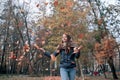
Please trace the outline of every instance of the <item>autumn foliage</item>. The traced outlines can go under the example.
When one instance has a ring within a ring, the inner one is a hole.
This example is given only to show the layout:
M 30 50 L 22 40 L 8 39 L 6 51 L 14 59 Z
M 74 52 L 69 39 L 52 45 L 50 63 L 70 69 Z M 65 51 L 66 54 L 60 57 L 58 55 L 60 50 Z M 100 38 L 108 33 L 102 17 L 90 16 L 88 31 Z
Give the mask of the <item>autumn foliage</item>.
M 15 53 L 11 52 L 10 53 L 9 59 L 16 59 L 16 57 Z
M 111 38 L 104 37 L 104 39 L 100 42 L 102 43 L 97 43 L 99 42 L 95 43 L 95 49 L 94 47 L 95 53 L 95 57 L 98 62 L 98 64 L 103 64 L 105 59 L 109 58 L 110 57 L 114 57 L 116 54 L 114 50 L 115 48 L 115 40 L 114 39 L 110 37 Z
M 58 0 L 55 0 L 54 3 L 55 8 L 57 5 L 58 7 Z

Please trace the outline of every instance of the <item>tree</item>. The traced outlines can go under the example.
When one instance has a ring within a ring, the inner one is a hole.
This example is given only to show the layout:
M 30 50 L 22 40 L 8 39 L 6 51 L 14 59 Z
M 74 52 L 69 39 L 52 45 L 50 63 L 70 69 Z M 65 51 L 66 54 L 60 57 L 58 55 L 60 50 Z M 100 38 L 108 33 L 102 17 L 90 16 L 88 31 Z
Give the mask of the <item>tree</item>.
M 84 45 L 85 47 L 83 51 L 87 54 L 82 56 L 88 56 L 87 53 L 88 52 L 89 52 L 88 48 L 90 48 L 85 46 L 89 46 L 87 44 L 87 42 L 90 43 L 89 39 L 91 38 L 87 38 L 89 33 L 88 32 L 88 28 L 86 22 L 86 15 L 88 14 L 89 10 L 90 10 L 89 5 L 85 4 L 88 2 L 84 1 L 82 3 L 82 1 L 78 3 L 79 2 L 74 2 L 73 0 L 69 0 L 63 1 L 65 0 L 60 1 L 56 0 L 51 3 L 50 3 L 53 9 L 53 15 L 52 13 L 49 17 L 45 17 L 38 23 L 43 23 L 40 25 L 44 25 L 45 28 L 52 32 L 52 34 L 47 38 L 46 43 L 44 47 L 52 53 L 56 48 L 56 47 L 61 41 L 61 36 L 63 33 L 67 33 L 71 35 L 73 40 L 79 45 Z M 80 59 L 85 61 L 81 61 L 81 62 L 88 61 L 90 60 L 84 60 L 87 58 L 83 58 L 85 59 Z M 90 47 L 91 44 L 93 43 L 89 44 Z M 83 3 L 83 5 L 80 4 Z M 58 59 L 59 61 L 59 56 Z
M 113 26 L 111 25 L 107 25 L 112 22 L 112 19 L 109 18 L 108 20 L 108 16 L 113 16 L 110 14 L 108 14 L 109 10 L 108 12 L 108 8 L 107 8 L 103 5 L 101 5 L 101 1 L 100 0 L 96 0 L 92 2 L 93 1 L 89 0 L 90 5 L 91 5 L 95 20 L 96 23 L 98 27 L 97 29 L 99 32 L 98 36 L 99 34 L 99 38 L 97 38 L 97 41 L 102 42 L 101 39 L 105 36 L 104 33 L 107 33 L 107 36 L 111 35 L 114 36 L 113 33 L 112 35 L 110 31 L 113 30 L 108 26 Z M 113 78 L 116 79 L 118 78 L 115 72 L 115 67 L 114 69 L 113 61 L 109 61 L 111 59 L 109 56 L 106 57 L 110 58 L 109 60 L 108 58 L 108 62 L 111 68 L 113 74 Z M 99 54 L 101 54 L 101 59 L 102 58 L 104 58 L 102 56 L 106 56 L 106 54 L 104 54 L 105 52 L 101 50 L 101 53 L 100 51 L 98 55 L 97 54 L 95 55 L 100 56 Z M 98 61 L 100 59 L 100 61 L 103 61 L 99 58 Z M 110 50 L 110 48 L 106 48 L 109 50 Z M 96 15 L 99 13 L 99 16 Z M 108 50 L 107 53 L 109 53 Z M 114 12 L 113 14 L 115 14 Z

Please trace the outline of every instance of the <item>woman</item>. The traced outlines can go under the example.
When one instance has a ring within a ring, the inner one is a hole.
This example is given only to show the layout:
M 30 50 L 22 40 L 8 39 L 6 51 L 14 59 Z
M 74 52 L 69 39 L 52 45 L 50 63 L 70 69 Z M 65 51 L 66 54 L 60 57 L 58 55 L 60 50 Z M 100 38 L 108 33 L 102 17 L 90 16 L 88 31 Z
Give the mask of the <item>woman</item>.
M 60 64 L 60 70 L 61 80 L 75 80 L 76 71 L 76 67 L 75 58 L 79 58 L 80 54 L 80 49 L 81 51 L 82 46 L 78 47 L 79 48 L 75 47 L 75 43 L 74 45 L 71 39 L 70 35 L 66 34 L 63 34 L 62 39 L 62 40 L 61 44 L 59 44 L 56 51 L 51 55 L 49 55 L 51 54 L 47 52 L 42 48 L 39 49 L 42 50 L 46 56 L 50 57 L 53 61 L 57 55 L 58 57 L 59 53 L 61 55 Z

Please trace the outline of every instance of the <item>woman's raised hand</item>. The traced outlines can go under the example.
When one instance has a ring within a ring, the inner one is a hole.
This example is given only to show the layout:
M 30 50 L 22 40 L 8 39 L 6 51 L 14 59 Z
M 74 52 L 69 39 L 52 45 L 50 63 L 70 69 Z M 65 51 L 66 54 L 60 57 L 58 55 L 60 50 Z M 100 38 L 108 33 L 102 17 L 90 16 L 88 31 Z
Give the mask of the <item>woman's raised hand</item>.
M 43 52 L 44 52 L 46 51 L 42 48 L 41 48 L 36 44 L 34 44 L 34 47 L 42 51 Z
M 81 50 L 83 47 L 81 44 L 78 48 L 78 50 Z
M 82 48 L 84 46 L 78 46 L 80 47 L 75 47 L 74 49 L 74 53 L 78 53 Z
M 41 50 L 43 52 L 45 52 L 45 49 L 41 48 L 38 49 Z

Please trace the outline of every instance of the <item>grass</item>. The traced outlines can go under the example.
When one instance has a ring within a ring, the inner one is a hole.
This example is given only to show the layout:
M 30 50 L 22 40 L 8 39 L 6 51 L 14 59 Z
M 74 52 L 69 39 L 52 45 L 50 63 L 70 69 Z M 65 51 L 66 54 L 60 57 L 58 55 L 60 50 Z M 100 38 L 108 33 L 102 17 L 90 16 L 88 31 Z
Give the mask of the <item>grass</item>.
M 61 80 L 60 77 L 61 76 L 54 76 L 40 77 L 36 77 L 28 75 L 7 75 L 3 74 L 5 75 L 0 75 L 0 80 Z M 84 80 L 115 80 L 113 79 L 112 79 L 112 75 L 110 72 L 109 74 L 105 74 L 107 75 L 107 79 L 105 79 L 103 75 L 101 76 L 86 76 L 85 75 Z M 76 80 L 83 80 L 80 76 L 79 78 L 76 78 Z M 119 78 L 118 80 L 120 80 L 120 74 L 117 74 Z

